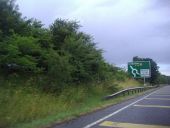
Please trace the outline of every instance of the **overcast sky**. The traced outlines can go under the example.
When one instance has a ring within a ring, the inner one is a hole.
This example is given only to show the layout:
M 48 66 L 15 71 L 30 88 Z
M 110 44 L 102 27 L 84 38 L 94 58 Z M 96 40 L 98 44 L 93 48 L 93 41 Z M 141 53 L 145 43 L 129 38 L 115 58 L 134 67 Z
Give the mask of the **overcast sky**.
M 83 26 L 81 30 L 93 36 L 95 41 L 98 47 L 104 50 L 103 56 L 108 62 L 114 64 L 118 66 L 125 66 L 127 62 L 132 61 L 133 56 L 146 57 L 151 58 L 157 62 L 160 68 L 160 70 L 163 74 L 170 75 L 170 0 L 16 0 L 23 15 L 29 18 L 36 18 L 42 21 L 47 28 L 56 18 L 61 18 L 80 21 L 80 24 Z

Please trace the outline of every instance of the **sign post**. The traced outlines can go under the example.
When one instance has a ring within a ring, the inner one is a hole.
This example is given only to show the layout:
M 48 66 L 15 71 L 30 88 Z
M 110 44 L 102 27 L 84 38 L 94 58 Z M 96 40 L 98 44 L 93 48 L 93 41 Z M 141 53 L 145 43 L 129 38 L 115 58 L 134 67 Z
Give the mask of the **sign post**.
M 145 82 L 146 78 L 150 78 L 151 76 L 151 68 L 150 61 L 136 61 L 132 62 L 129 62 L 128 65 L 128 71 L 130 75 L 134 78 L 143 78 L 144 80 L 144 84 L 145 86 Z
M 146 85 L 145 82 L 145 76 L 144 79 L 144 87 Z

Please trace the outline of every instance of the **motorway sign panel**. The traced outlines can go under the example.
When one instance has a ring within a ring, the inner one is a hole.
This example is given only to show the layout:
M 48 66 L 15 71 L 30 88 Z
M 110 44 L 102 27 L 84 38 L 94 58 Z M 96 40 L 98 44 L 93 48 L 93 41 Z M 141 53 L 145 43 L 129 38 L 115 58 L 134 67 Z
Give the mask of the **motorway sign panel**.
M 132 62 L 129 62 L 128 65 L 128 70 L 129 74 L 135 78 L 147 78 L 151 77 L 151 70 L 150 61 L 136 61 Z

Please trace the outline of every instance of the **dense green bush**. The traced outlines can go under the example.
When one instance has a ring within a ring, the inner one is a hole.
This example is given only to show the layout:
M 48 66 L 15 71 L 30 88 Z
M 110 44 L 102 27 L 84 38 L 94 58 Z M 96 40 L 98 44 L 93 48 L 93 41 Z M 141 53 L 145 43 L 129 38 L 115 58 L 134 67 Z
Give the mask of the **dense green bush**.
M 49 91 L 49 90 L 54 92 L 63 88 L 67 85 L 81 84 L 84 83 L 101 82 L 109 80 L 115 78 L 118 69 L 111 65 L 105 62 L 102 56 L 102 50 L 98 49 L 92 37 L 89 35 L 79 31 L 80 26 L 78 22 L 59 19 L 56 19 L 52 25 L 48 29 L 44 28 L 41 22 L 35 19 L 22 18 L 21 14 L 18 12 L 18 8 L 14 0 L 0 0 L 0 38 L 0 70 L 8 75 L 13 73 L 19 76 L 23 76 L 25 74 L 30 74 L 26 77 L 33 76 L 37 76 L 40 85 L 44 90 Z M 120 75 L 117 77 L 120 79 L 124 78 Z M 43 83 L 40 79 L 44 79 Z
M 1 50 L 0 58 L 1 56 L 0 62 L 1 66 L 6 68 L 7 70 L 20 71 L 30 71 L 35 72 L 40 70 L 41 69 L 37 67 L 38 60 L 41 56 L 42 52 L 40 47 L 38 43 L 37 45 L 37 39 L 36 39 L 32 37 L 23 37 L 16 35 L 10 37 L 9 38 L 0 44 L 1 49 L 0 52 Z

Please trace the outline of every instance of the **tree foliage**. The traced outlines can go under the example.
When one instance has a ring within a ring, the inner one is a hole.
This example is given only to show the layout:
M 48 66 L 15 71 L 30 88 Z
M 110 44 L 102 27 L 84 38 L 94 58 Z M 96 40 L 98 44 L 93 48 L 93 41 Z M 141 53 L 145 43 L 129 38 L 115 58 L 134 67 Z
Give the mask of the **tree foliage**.
M 167 76 L 160 73 L 158 79 L 158 84 L 165 84 L 169 85 L 170 83 L 170 76 Z
M 141 58 L 137 56 L 135 56 L 134 58 L 133 56 L 133 61 L 150 61 L 151 67 L 151 78 L 148 79 L 151 84 L 155 84 L 158 82 L 159 72 L 158 68 L 159 70 L 159 68 L 156 62 L 150 58 Z
M 22 16 L 18 11 L 18 7 L 15 3 L 15 0 L 0 0 L 0 70 L 8 74 L 15 73 L 20 74 L 18 75 L 29 74 L 42 76 L 47 79 L 43 83 L 45 89 L 52 90 L 60 89 L 61 88 L 69 83 L 75 84 L 93 82 L 95 81 L 100 82 L 108 80 L 112 78 L 117 71 L 115 67 L 105 62 L 102 56 L 102 50 L 97 48 L 96 45 L 91 36 L 79 30 L 80 26 L 79 22 L 60 19 L 56 19 L 52 25 L 48 28 L 43 28 L 43 24 L 39 21 L 35 19 L 28 19 Z
M 76 21 L 72 21 L 60 19 L 56 19 L 52 25 L 48 28 L 44 28 L 42 23 L 36 19 L 27 19 L 26 17 L 22 17 L 21 13 L 18 11 L 18 7 L 15 3 L 15 0 L 0 0 L 0 71 L 7 74 L 16 73 L 20 75 L 29 74 L 39 76 L 43 76 L 44 80 L 43 86 L 45 89 L 54 90 L 60 89 L 64 86 L 68 85 L 68 83 L 75 84 L 93 82 L 100 82 L 110 80 L 114 78 L 118 80 L 122 80 L 128 77 L 126 73 L 120 69 L 113 66 L 107 63 L 102 56 L 102 50 L 97 48 L 92 36 L 80 31 L 81 25 Z M 167 80 L 168 78 L 164 76 L 159 73 L 157 63 L 149 58 L 144 58 L 134 57 L 133 61 L 151 61 L 151 78 L 149 79 L 150 83 L 154 84 L 158 82 L 162 83 L 162 82 Z

